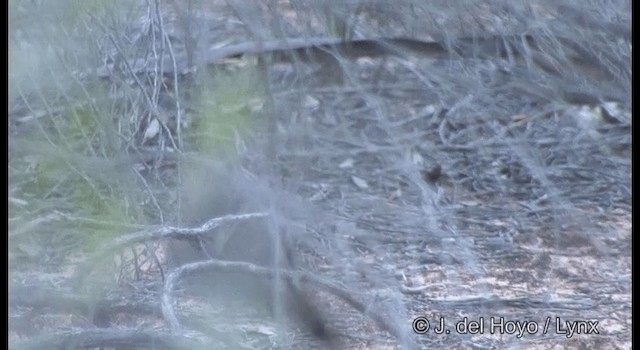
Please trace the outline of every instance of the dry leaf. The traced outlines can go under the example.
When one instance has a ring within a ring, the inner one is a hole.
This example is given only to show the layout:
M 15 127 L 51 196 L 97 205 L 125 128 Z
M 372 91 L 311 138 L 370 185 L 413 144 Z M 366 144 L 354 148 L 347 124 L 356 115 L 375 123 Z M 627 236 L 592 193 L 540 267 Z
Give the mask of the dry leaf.
M 143 138 L 143 143 L 157 136 L 160 130 L 160 123 L 155 117 L 149 124 L 146 129 Z
M 341 169 L 343 169 L 352 168 L 354 164 L 354 160 L 352 158 L 348 158 L 346 159 L 337 166 Z
M 354 176 L 352 176 L 352 180 L 357 187 L 361 189 L 368 189 L 368 185 L 366 181 L 358 177 Z

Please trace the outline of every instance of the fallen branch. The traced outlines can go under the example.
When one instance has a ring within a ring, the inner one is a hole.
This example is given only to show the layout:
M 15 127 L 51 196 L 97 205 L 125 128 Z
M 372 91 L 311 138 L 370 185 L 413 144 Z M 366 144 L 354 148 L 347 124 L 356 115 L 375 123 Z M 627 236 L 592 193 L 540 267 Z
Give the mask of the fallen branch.
M 76 280 L 79 281 L 100 262 L 108 255 L 131 244 L 160 240 L 169 238 L 181 240 L 193 240 L 197 241 L 203 235 L 210 234 L 211 231 L 232 223 L 240 221 L 264 218 L 268 216 L 268 213 L 260 212 L 234 215 L 227 215 L 211 219 L 200 226 L 195 228 L 185 228 L 169 226 L 164 226 L 157 228 L 148 230 L 144 230 L 119 237 L 110 242 L 94 254 L 88 263 L 76 273 Z
M 163 292 L 161 305 L 163 317 L 172 329 L 178 330 L 182 328 L 173 308 L 174 302 L 172 294 L 177 284 L 182 278 L 197 272 L 215 270 L 216 272 L 245 273 L 271 279 L 276 278 L 276 270 L 271 269 L 245 262 L 234 262 L 211 259 L 209 260 L 186 264 L 178 268 L 167 276 Z M 372 318 L 378 325 L 382 329 L 393 335 L 398 339 L 404 339 L 405 335 L 401 333 L 399 325 L 392 323 L 392 317 L 370 309 L 353 295 L 356 293 L 308 273 L 279 269 L 277 275 L 290 283 L 301 283 L 334 295 L 341 299 L 358 311 Z
M 493 58 L 508 58 L 512 55 L 522 57 L 529 55 L 535 64 L 552 74 L 561 77 L 563 73 L 552 65 L 553 59 L 549 55 L 538 49 L 539 46 L 533 36 L 521 34 L 453 38 L 440 41 L 399 37 L 347 40 L 322 37 L 274 40 L 263 42 L 248 42 L 230 45 L 221 48 L 217 47 L 208 49 L 198 65 L 215 65 L 226 59 L 239 58 L 245 55 L 261 55 L 270 54 L 273 61 L 290 63 L 296 60 L 327 60 L 336 61 L 335 54 L 350 59 L 355 59 L 363 57 L 370 57 L 414 55 L 421 58 L 434 59 Z M 574 66 L 584 67 L 585 73 L 599 77 L 606 74 L 598 64 L 585 64 L 582 52 L 575 52 L 575 47 L 571 47 L 575 54 L 569 57 Z M 128 60 L 128 72 L 134 74 L 147 74 L 156 72 L 154 61 L 147 59 Z M 177 67 L 178 73 L 183 75 L 194 72 L 194 67 L 188 67 L 186 57 L 177 56 L 180 63 Z M 115 67 L 112 63 L 96 69 L 99 78 L 109 78 Z M 174 71 L 170 68 L 162 73 L 174 76 Z M 523 45 L 528 46 L 528 50 L 523 49 Z M 171 67 L 168 63 L 163 66 Z M 170 57 L 164 57 L 165 61 Z
M 188 349 L 206 348 L 206 338 L 199 334 L 187 332 L 178 332 L 169 333 L 161 331 L 154 331 L 135 329 L 104 329 L 102 330 L 82 330 L 54 333 L 39 337 L 36 339 L 15 344 L 11 348 L 22 350 L 37 349 L 66 349 L 99 348 L 111 347 L 133 349 L 175 349 L 190 348 Z

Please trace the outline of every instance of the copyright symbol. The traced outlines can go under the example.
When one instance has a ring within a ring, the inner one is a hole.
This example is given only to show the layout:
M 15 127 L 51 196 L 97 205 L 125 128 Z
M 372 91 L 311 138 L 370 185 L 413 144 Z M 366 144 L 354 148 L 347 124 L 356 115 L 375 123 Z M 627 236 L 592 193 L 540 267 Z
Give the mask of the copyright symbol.
M 429 331 L 430 326 L 429 322 L 426 317 L 418 317 L 416 318 L 415 318 L 412 324 L 412 327 L 415 333 L 420 334 L 424 334 Z

